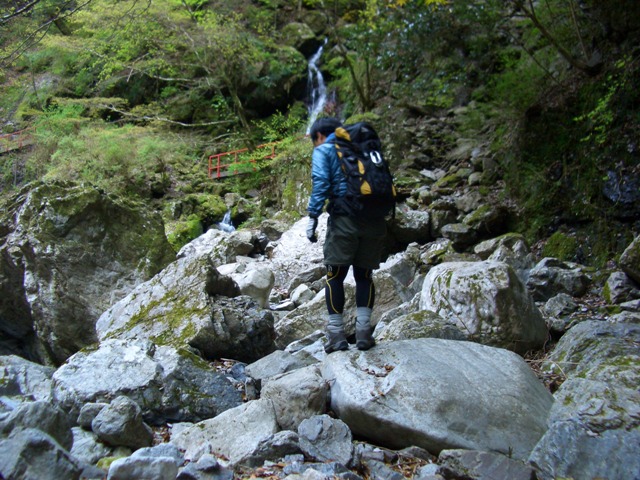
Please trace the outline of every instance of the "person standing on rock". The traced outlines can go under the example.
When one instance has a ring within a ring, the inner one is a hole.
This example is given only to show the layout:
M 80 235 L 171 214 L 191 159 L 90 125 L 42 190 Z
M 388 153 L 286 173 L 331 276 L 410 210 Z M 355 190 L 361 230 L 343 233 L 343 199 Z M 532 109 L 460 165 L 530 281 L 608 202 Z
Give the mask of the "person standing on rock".
M 375 298 L 375 289 L 372 276 L 373 270 L 379 267 L 386 234 L 386 222 L 384 218 L 359 218 L 342 208 L 338 200 L 346 195 L 347 183 L 335 147 L 335 130 L 342 126 L 340 121 L 334 118 L 325 117 L 315 121 L 310 130 L 310 135 L 314 148 L 312 156 L 312 191 L 308 205 L 309 221 L 305 236 L 312 242 L 317 242 L 316 231 L 319 217 L 328 199 L 327 210 L 329 217 L 324 248 L 324 260 L 327 270 L 325 294 L 328 317 L 326 332 L 328 340 L 324 347 L 327 353 L 349 349 L 344 328 L 343 312 L 345 302 L 344 283 L 348 270 L 352 265 L 356 286 L 356 347 L 360 350 L 367 350 L 375 345 L 370 321 Z

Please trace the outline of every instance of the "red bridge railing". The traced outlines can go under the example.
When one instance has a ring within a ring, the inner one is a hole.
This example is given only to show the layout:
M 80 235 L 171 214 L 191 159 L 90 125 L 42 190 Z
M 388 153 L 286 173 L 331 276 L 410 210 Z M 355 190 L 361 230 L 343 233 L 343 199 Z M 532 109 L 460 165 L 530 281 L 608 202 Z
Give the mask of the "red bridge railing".
M 208 177 L 218 179 L 233 175 L 248 173 L 249 170 L 253 171 L 257 170 L 257 162 L 261 160 L 272 159 L 276 157 L 276 143 L 261 144 L 251 151 L 253 154 L 248 160 L 246 154 L 250 151 L 248 148 L 211 155 L 209 158 L 208 171 Z
M 0 135 L 0 154 L 14 150 L 20 149 L 33 143 L 32 133 L 33 129 L 31 127 L 11 133 Z

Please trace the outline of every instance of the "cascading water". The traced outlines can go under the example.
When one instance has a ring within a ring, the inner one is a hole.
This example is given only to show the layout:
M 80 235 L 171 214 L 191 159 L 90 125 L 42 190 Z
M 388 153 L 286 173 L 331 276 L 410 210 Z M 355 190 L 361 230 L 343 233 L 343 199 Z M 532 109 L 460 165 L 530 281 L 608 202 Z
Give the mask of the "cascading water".
M 309 116 L 309 120 L 306 133 L 309 134 L 312 125 L 324 108 L 327 100 L 327 92 L 326 87 L 322 73 L 318 67 L 318 63 L 322 55 L 323 49 L 327 42 L 326 38 L 318 50 L 310 59 L 308 65 L 308 83 L 307 90 L 310 96 L 310 103 L 308 107 Z
M 217 225 L 220 230 L 227 232 L 231 232 L 235 231 L 235 227 L 233 225 L 231 218 L 231 212 L 229 209 L 225 214 L 221 222 L 220 221 Z

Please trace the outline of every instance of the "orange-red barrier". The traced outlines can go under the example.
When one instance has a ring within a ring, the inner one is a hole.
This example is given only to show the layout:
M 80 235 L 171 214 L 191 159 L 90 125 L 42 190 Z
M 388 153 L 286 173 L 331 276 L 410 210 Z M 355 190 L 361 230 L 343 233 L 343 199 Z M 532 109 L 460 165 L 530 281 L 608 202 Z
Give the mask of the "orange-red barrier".
M 17 131 L 13 133 L 5 134 L 0 135 L 0 152 L 2 153 L 7 152 L 13 150 L 20 149 L 32 143 L 32 137 L 31 135 L 32 127 L 30 127 L 25 129 Z
M 249 152 L 248 148 L 211 155 L 209 159 L 208 173 L 209 177 L 218 179 L 232 175 L 247 173 L 246 170 L 240 167 L 241 165 L 252 164 L 253 166 L 252 170 L 255 171 L 257 169 L 256 165 L 257 161 L 276 158 L 276 143 L 270 143 L 257 146 L 253 151 L 257 155 L 248 160 L 243 160 L 238 156 L 244 153 Z M 264 155 L 258 157 L 258 150 L 268 149 L 271 149 Z M 223 163 L 227 157 L 231 157 L 234 159 L 229 163 Z

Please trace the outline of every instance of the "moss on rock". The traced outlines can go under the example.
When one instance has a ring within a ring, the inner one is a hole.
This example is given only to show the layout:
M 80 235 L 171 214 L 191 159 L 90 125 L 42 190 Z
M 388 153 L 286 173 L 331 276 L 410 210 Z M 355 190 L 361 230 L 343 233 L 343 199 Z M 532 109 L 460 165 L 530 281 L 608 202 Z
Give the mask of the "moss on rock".
M 578 248 L 578 242 L 576 238 L 557 230 L 547 241 L 544 246 L 542 252 L 543 256 L 557 258 L 564 261 L 570 261 L 575 259 Z

